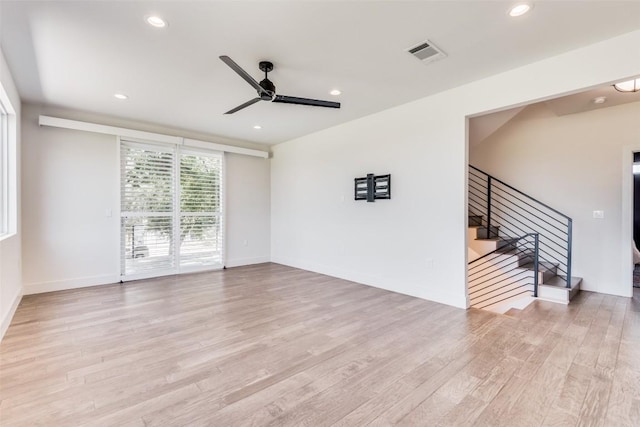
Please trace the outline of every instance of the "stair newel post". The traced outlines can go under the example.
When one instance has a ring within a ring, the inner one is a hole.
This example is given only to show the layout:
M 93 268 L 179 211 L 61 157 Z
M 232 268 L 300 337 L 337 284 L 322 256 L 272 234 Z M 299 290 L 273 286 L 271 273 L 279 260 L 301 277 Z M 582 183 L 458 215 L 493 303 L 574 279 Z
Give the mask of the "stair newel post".
M 534 238 L 534 287 L 533 296 L 536 297 L 538 296 L 539 274 L 539 236 L 538 232 L 533 234 Z
M 567 239 L 567 269 L 566 288 L 571 289 L 571 281 L 572 247 L 572 220 L 570 217 L 568 220 L 567 230 L 568 234 Z
M 491 195 L 492 177 L 489 175 L 487 179 L 487 238 L 490 239 L 491 237 Z

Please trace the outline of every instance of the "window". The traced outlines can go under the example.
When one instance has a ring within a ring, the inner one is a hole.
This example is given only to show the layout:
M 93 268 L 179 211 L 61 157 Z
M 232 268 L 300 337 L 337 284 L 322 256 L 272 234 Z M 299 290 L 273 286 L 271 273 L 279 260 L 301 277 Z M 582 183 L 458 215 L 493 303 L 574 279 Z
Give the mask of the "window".
M 15 112 L 10 104 L 8 96 L 0 84 L 0 239 L 10 236 L 16 233 L 17 204 L 16 191 L 16 122 Z
M 223 157 L 218 153 L 186 150 L 181 147 L 171 147 L 123 141 L 121 145 L 121 275 L 130 279 L 223 267 L 223 252 L 222 179 Z
M 8 164 L 7 160 L 8 156 L 8 116 L 2 104 L 0 104 L 0 174 L 1 172 L 0 181 L 1 184 L 0 189 L 0 236 L 6 235 L 8 230 L 8 204 L 7 202 L 8 190 L 7 186 L 8 182 Z

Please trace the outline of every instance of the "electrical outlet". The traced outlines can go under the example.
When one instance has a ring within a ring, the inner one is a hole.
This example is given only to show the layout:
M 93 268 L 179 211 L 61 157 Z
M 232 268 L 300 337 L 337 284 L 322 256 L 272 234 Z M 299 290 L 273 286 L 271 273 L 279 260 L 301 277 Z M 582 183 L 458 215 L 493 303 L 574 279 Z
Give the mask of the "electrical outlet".
M 604 217 L 604 211 L 600 210 L 597 210 L 593 211 L 593 218 L 598 219 L 603 219 Z
M 248 246 L 248 240 L 244 239 L 246 240 L 243 240 L 243 246 L 246 246 L 244 247 Z

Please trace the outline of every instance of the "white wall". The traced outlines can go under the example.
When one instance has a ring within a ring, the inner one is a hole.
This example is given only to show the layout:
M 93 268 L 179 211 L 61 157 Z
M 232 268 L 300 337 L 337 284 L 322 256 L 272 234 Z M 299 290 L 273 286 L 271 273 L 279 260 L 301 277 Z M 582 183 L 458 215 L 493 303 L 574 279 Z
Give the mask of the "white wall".
M 118 178 L 118 149 L 116 136 L 38 126 L 40 108 L 30 105 L 24 105 L 23 113 L 23 279 L 26 294 L 115 282 L 119 281 L 119 221 L 117 216 L 119 199 Z M 105 215 L 108 209 L 114 212 L 110 218 Z
M 631 237 L 622 235 L 622 159 L 624 146 L 640 145 L 640 102 L 557 117 L 544 103 L 528 107 L 510 122 L 470 152 L 470 163 L 530 194 L 573 218 L 573 275 L 583 277 L 582 289 L 619 295 L 628 296 L 632 286 L 631 282 L 621 275 L 619 245 L 624 239 L 631 248 Z M 605 210 L 605 219 L 593 219 L 593 210 Z M 626 173 L 631 173 L 629 164 Z
M 548 98 L 640 74 L 640 30 L 625 35 L 500 74 L 405 105 L 275 146 L 272 164 L 272 260 L 460 307 L 466 307 L 466 172 L 467 158 L 466 117 Z M 369 203 L 352 201 L 353 179 L 368 172 L 392 174 L 392 200 Z
M 270 262 L 270 160 L 235 154 L 225 153 L 226 179 L 226 252 L 226 266 L 231 267 L 266 262 Z
M 464 257 L 455 245 L 449 245 L 447 239 L 464 241 L 465 217 L 454 209 L 464 206 L 464 194 L 451 191 L 451 187 L 464 188 L 464 170 L 461 165 L 451 170 L 441 168 L 442 159 L 450 157 L 465 158 L 465 145 L 453 145 L 449 142 L 456 139 L 464 141 L 464 117 L 458 119 L 445 109 L 429 108 L 425 111 L 411 105 L 392 110 L 275 147 L 272 168 L 272 257 L 274 261 L 336 276 L 404 293 L 460 306 L 465 303 L 456 297 L 464 292 Z M 391 174 L 392 199 L 371 203 L 353 200 L 354 177 L 363 177 L 368 173 Z M 429 133 L 428 128 L 437 129 L 442 123 L 449 123 L 450 133 Z M 440 230 L 451 230 L 451 234 L 445 237 Z
M 38 115 L 43 114 L 78 119 L 67 111 L 25 104 L 23 111 L 23 213 L 24 234 L 22 251 L 24 290 L 26 294 L 117 282 L 119 278 L 119 220 L 117 216 L 119 199 L 118 177 L 119 171 L 117 138 L 113 136 L 42 126 L 38 126 Z M 227 238 L 230 243 L 227 252 L 236 265 L 269 261 L 269 160 L 252 158 L 239 155 L 228 155 L 227 160 Z M 112 125 L 108 118 L 93 117 L 100 123 Z M 107 209 L 114 213 L 111 217 L 106 216 Z M 129 127 L 136 128 L 135 123 L 127 123 Z M 155 131 L 146 124 L 145 130 Z M 248 241 L 247 247 L 242 244 L 244 239 Z
M 0 241 L 0 339 L 1 339 L 9 325 L 22 295 L 21 266 L 21 236 L 20 205 L 21 201 L 20 192 L 21 185 L 20 178 L 21 134 L 19 125 L 21 116 L 21 102 L 3 53 L 0 49 L 0 81 L 9 98 L 10 102 L 16 113 L 17 143 L 15 157 L 17 162 L 15 171 L 17 192 L 16 198 L 17 206 L 17 234 Z

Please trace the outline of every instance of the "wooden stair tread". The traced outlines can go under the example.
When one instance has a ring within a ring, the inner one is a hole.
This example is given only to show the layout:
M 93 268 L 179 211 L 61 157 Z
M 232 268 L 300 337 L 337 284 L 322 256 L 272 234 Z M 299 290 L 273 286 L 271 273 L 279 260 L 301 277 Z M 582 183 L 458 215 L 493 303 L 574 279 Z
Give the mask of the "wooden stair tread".
M 562 276 L 555 276 L 544 283 L 539 285 L 540 286 L 558 287 L 568 289 L 566 286 L 566 278 Z M 583 278 L 577 277 L 572 276 L 570 281 L 571 289 L 572 290 L 579 286 Z
M 554 268 L 556 268 L 560 265 L 557 263 L 553 263 L 545 261 L 539 261 L 538 265 L 539 269 L 550 270 Z M 534 263 L 532 262 L 528 262 L 524 264 L 519 267 L 524 268 L 533 269 Z M 559 276 L 553 276 L 555 277 L 553 278 L 557 277 Z

